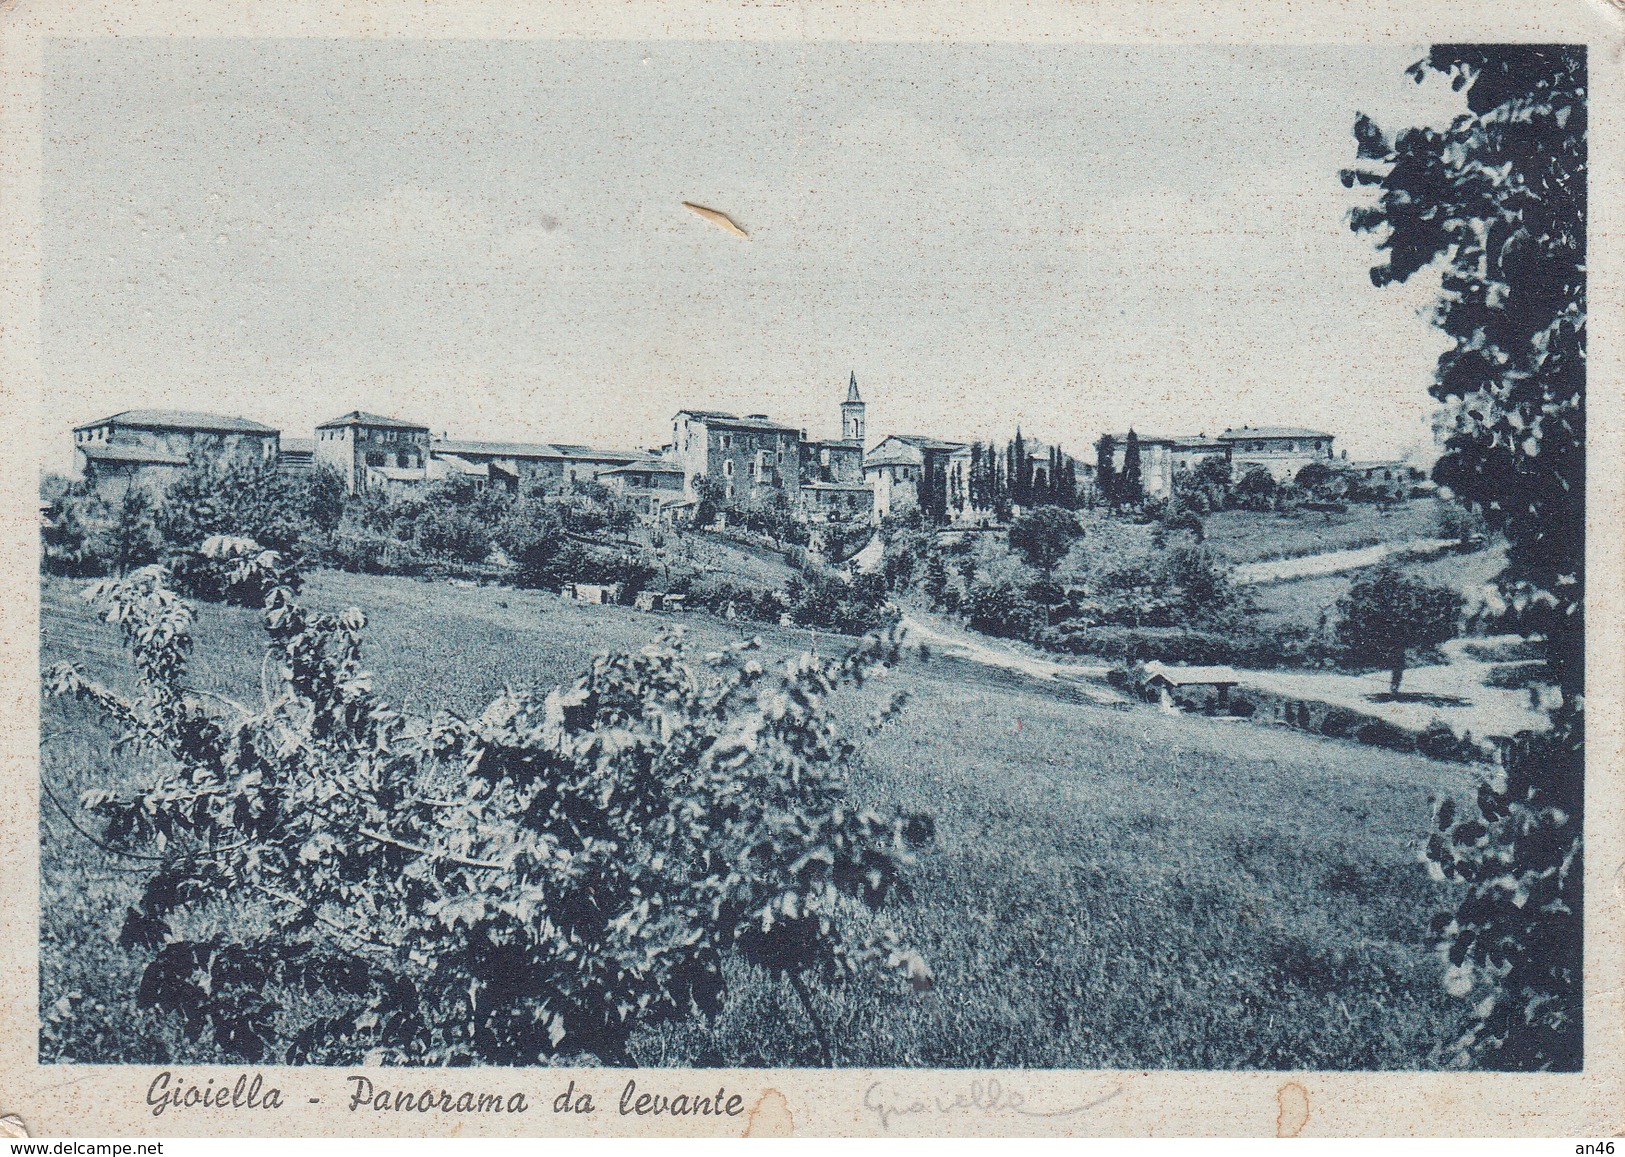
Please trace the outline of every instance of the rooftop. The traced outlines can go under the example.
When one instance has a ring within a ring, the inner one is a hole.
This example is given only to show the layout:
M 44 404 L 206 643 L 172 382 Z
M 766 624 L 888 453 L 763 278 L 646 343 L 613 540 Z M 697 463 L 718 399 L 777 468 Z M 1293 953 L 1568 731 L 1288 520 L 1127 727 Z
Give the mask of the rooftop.
M 759 416 L 740 417 L 726 412 L 694 409 L 682 409 L 678 413 L 712 426 L 740 429 L 785 432 L 799 435 L 799 429 Z
M 864 457 L 863 464 L 865 470 L 890 465 L 920 466 L 920 459 L 914 456 L 913 448 L 905 444 L 879 447 Z
M 431 452 L 437 455 L 484 455 L 509 458 L 562 458 L 566 456 L 559 447 L 549 444 L 541 444 L 453 439 L 436 439 L 431 444 Z
M 965 443 L 949 441 L 925 436 L 908 434 L 893 434 L 888 438 L 901 441 L 922 450 L 957 450 L 963 448 Z
M 355 410 L 320 424 L 316 429 L 337 428 L 356 426 L 375 428 L 401 429 L 416 431 L 427 431 L 428 427 L 418 423 L 413 423 L 390 417 Z
M 314 454 L 315 439 L 307 438 L 293 438 L 285 437 L 280 440 L 280 449 L 283 454 Z
M 1227 429 L 1217 437 L 1221 440 L 1230 441 L 1244 439 L 1326 438 L 1333 438 L 1331 434 L 1313 429 L 1285 427 L 1264 427 L 1254 428 L 1245 426 L 1238 429 Z
M 611 449 L 600 449 L 584 445 L 570 444 L 559 444 L 555 447 L 564 457 L 629 462 L 647 457 L 639 452 Z
M 660 460 L 647 460 L 634 462 L 602 472 L 604 476 L 612 475 L 645 473 L 656 473 L 681 475 L 685 473 L 681 466 Z
M 1145 663 L 1143 670 L 1143 681 L 1148 682 L 1160 678 L 1175 686 L 1196 685 L 1218 685 L 1235 684 L 1240 680 L 1234 669 L 1228 666 L 1170 666 L 1157 661 Z
M 455 454 L 443 453 L 435 453 L 435 460 L 448 470 L 463 475 L 479 477 L 490 477 L 490 471 L 489 464 L 481 463 L 477 464 Z
M 269 434 L 279 433 L 276 428 L 245 418 L 190 411 L 161 409 L 126 410 L 106 418 L 75 427 L 76 432 L 106 425 L 118 425 L 148 429 L 185 430 Z
M 1186 441 L 1186 439 L 1177 437 L 1152 435 L 1130 431 L 1126 433 L 1113 433 L 1104 436 L 1110 437 L 1115 445 L 1119 446 L 1126 445 L 1128 438 L 1128 433 L 1134 433 L 1137 443 L 1141 445 L 1152 444 L 1172 445 Z

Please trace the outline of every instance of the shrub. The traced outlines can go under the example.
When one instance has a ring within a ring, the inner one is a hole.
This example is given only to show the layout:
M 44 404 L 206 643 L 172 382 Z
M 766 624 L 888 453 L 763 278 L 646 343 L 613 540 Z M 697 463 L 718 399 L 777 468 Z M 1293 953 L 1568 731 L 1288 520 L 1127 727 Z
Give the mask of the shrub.
M 1022 639 L 1035 637 L 1042 623 L 1041 613 L 1009 582 L 978 580 L 969 591 L 964 608 L 968 624 L 974 629 L 985 634 Z
M 468 563 L 481 563 L 491 551 L 492 536 L 488 527 L 477 518 L 453 506 L 431 505 L 425 508 L 413 522 L 411 538 L 417 548 L 426 554 Z
M 219 465 L 195 463 L 166 489 L 154 520 L 167 548 L 182 551 L 195 549 L 212 536 L 241 536 L 286 556 L 296 556 L 313 527 L 307 515 L 304 484 L 278 468 L 274 462 L 232 461 Z
M 695 668 L 675 634 L 634 654 L 601 654 L 574 684 L 544 696 L 507 692 L 471 722 L 448 714 L 412 720 L 374 697 L 360 666 L 364 615 L 310 613 L 274 583 L 275 555 L 239 542 L 228 553 L 246 568 L 265 567 L 269 701 L 226 717 L 184 685 L 193 614 L 154 565 L 90 590 L 120 628 L 141 682 L 129 699 L 60 664 L 46 675 L 46 691 L 96 705 L 124 743 L 153 752 L 156 781 L 127 795 L 94 789 L 81 802 L 103 822 L 106 846 L 151 863 L 139 902 L 125 914 L 118 944 L 146 958 L 135 1000 L 241 1060 L 297 1063 L 523 1064 L 572 1055 L 629 1065 L 632 1033 L 657 1022 L 715 1015 L 724 1001 L 729 957 L 788 977 L 811 1017 L 807 977 L 838 981 L 869 961 L 899 969 L 918 991 L 931 985 L 925 963 L 884 931 L 862 939 L 850 933 L 855 911 L 883 906 L 934 827 L 928 817 L 862 810 L 849 803 L 846 780 L 857 749 L 836 730 L 827 700 L 898 656 L 896 639 L 871 637 L 842 660 L 802 659 L 770 672 L 745 645 L 711 656 L 709 671 Z M 266 908 L 265 920 L 214 922 L 199 914 L 246 902 Z M 826 1064 L 834 1053 L 815 1019 Z
M 1255 465 L 1249 468 L 1232 486 L 1231 495 L 1233 502 L 1242 509 L 1253 511 L 1267 511 L 1275 508 L 1279 497 L 1280 488 L 1269 471 L 1263 467 Z
M 584 578 L 591 564 L 589 552 L 578 542 L 561 534 L 531 542 L 520 550 L 514 561 L 516 565 L 514 580 L 517 586 L 558 591 L 571 582 L 592 580 Z
M 878 576 L 859 576 L 849 583 L 834 575 L 805 572 L 790 582 L 787 591 L 787 612 L 795 625 L 821 628 L 847 634 L 859 635 L 883 626 L 897 617 L 890 607 L 884 580 Z
M 1189 619 L 1214 618 L 1234 604 L 1234 593 L 1229 580 L 1228 568 L 1205 546 L 1179 548 L 1168 553 L 1162 567 L 1162 579 L 1170 598 Z
M 1382 720 L 1372 719 L 1362 724 L 1354 731 L 1354 737 L 1358 742 L 1371 746 L 1378 746 L 1401 752 L 1409 752 L 1415 749 L 1416 739 L 1413 733 Z
M 1047 574 L 1068 552 L 1081 533 L 1076 517 L 1072 513 L 1057 506 L 1041 506 L 1014 519 L 1009 530 L 1009 545 L 1036 569 Z

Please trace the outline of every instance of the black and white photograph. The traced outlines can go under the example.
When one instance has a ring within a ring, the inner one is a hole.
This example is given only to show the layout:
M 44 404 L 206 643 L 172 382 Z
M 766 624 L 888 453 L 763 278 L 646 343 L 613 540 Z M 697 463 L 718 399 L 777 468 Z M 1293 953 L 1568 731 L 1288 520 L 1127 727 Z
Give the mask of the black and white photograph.
M 37 38 L 36 397 L 14 425 L 38 452 L 20 523 L 38 560 L 37 702 L 37 915 L 24 1043 L 41 1070 L 110 1067 L 162 1129 L 232 1098 L 328 1104 L 338 1131 L 410 1113 L 416 1130 L 542 1116 L 570 1110 L 684 1131 L 741 1130 L 775 1071 L 869 1071 L 829 1131 L 954 1130 L 948 1108 L 902 1092 L 910 1073 L 1103 1073 L 1069 1099 L 974 1084 L 980 1131 L 1127 1130 L 1135 1073 L 1295 1073 L 1267 1083 L 1268 1133 L 1304 1130 L 1314 1074 L 1594 1074 L 1618 1062 L 1618 1009 L 1588 1025 L 1594 986 L 1618 988 L 1618 944 L 1598 974 L 1587 877 L 1587 793 L 1617 751 L 1586 757 L 1589 74 L 1620 65 L 1583 41 L 1478 38 L 1466 23 L 1454 39 L 1202 43 L 801 36 L 52 35 Z

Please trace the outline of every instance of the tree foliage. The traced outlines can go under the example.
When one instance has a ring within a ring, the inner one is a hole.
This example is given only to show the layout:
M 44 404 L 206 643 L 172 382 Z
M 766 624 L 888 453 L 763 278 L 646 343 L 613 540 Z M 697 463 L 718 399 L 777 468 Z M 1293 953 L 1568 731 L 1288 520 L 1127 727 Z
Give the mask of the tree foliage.
M 1409 654 L 1442 642 L 1456 635 L 1464 601 L 1459 593 L 1449 588 L 1431 585 L 1386 566 L 1355 582 L 1339 603 L 1338 641 L 1353 659 L 1380 665 L 1391 672 L 1390 691 L 1398 693 Z
M 1490 530 L 1507 535 L 1510 558 L 1501 584 L 1525 631 L 1548 637 L 1554 671 L 1567 690 L 1578 691 L 1583 673 L 1586 177 L 1586 63 L 1582 45 L 1438 46 L 1411 71 L 1419 81 L 1429 70 L 1449 75 L 1470 108 L 1447 129 L 1409 128 L 1391 142 L 1363 115 L 1354 127 L 1363 166 L 1343 172 L 1344 182 L 1376 186 L 1376 202 L 1353 211 L 1354 229 L 1382 233 L 1377 243 L 1388 259 L 1371 271 L 1377 286 L 1404 280 L 1442 256 L 1444 291 L 1433 320 L 1453 341 L 1441 358 L 1431 392 L 1444 405 L 1439 419 L 1447 441 L 1434 478 L 1484 515 Z
M 155 780 L 135 792 L 89 791 L 82 803 L 105 822 L 105 844 L 149 867 L 140 901 L 126 913 L 118 943 L 148 957 L 135 998 L 243 1060 L 318 1063 L 534 1063 L 544 1057 L 590 1055 L 606 1063 L 630 1063 L 632 1033 L 656 1021 L 716 1014 L 725 994 L 724 958 L 736 957 L 790 978 L 805 1002 L 807 976 L 835 981 L 870 961 L 899 970 L 918 990 L 931 984 L 927 966 L 863 909 L 880 909 L 899 888 L 912 851 L 933 837 L 929 817 L 864 811 L 847 800 L 847 773 L 858 752 L 831 721 L 829 696 L 878 672 L 897 657 L 895 638 L 873 636 L 838 661 L 805 656 L 774 670 L 747 644 L 693 661 L 675 634 L 634 653 L 600 655 L 574 684 L 544 695 L 508 691 L 475 718 L 409 716 L 377 698 L 361 665 L 364 615 L 313 613 L 278 586 L 265 599 L 264 703 L 255 709 L 205 696 L 185 684 L 193 612 L 168 587 L 164 568 L 152 565 L 88 591 L 120 628 L 138 674 L 138 692 L 126 697 L 65 664 L 46 674 L 46 691 L 92 702 L 117 731 L 116 744 L 150 752 Z M 204 548 L 240 570 L 276 574 L 276 554 L 241 541 L 210 540 Z M 220 919 L 221 910 L 258 906 L 264 919 Z
M 1469 108 L 1446 129 L 1411 128 L 1391 140 L 1364 115 L 1354 124 L 1360 165 L 1342 173 L 1343 182 L 1376 188 L 1376 202 L 1353 211 L 1353 228 L 1376 233 L 1388 259 L 1370 274 L 1378 287 L 1405 279 L 1442 257 L 1444 290 L 1433 320 L 1451 338 L 1430 391 L 1440 401 L 1445 450 L 1433 474 L 1508 542 L 1508 565 L 1498 581 L 1511 610 L 1509 626 L 1545 639 L 1547 663 L 1563 697 L 1548 734 L 1519 736 L 1504 752 L 1504 782 L 1480 791 L 1476 816 L 1440 803 L 1428 858 L 1434 871 L 1469 884 L 1459 911 L 1434 926 L 1452 990 L 1472 1001 L 1469 1028 L 1456 1045 L 1461 1062 L 1503 1069 L 1580 1068 L 1583 1032 L 1581 976 L 1584 778 L 1584 624 L 1587 50 L 1578 45 L 1440 45 L 1409 71 L 1419 82 L 1430 72 L 1449 76 Z
M 1070 512 L 1055 506 L 1041 506 L 1014 519 L 1009 530 L 1009 546 L 1023 556 L 1030 565 L 1046 574 L 1067 555 L 1073 544 L 1082 534 L 1076 517 Z

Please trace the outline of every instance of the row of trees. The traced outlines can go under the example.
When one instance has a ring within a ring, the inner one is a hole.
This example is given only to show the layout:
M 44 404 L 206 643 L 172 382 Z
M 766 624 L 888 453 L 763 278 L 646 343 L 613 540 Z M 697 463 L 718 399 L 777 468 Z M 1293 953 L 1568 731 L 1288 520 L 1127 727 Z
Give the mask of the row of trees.
M 677 530 L 642 531 L 633 509 L 616 494 L 594 483 L 576 482 L 568 490 L 508 492 L 458 479 L 394 497 L 375 490 L 347 496 L 340 479 L 324 470 L 298 477 L 255 462 L 215 465 L 199 462 L 155 500 L 134 487 L 110 503 L 80 485 L 57 486 L 45 529 L 45 566 L 58 573 L 86 577 L 124 574 L 151 563 L 162 562 L 178 590 L 191 597 L 260 605 L 265 591 L 229 581 L 229 572 L 201 552 L 201 543 L 214 536 L 245 537 L 266 545 L 286 568 L 281 581 L 297 590 L 300 572 L 315 565 L 378 574 L 461 574 L 505 579 L 523 587 L 556 590 L 576 582 L 620 584 L 628 598 L 648 587 L 690 595 L 691 605 L 737 616 L 861 634 L 888 621 L 887 595 L 881 582 L 846 582 L 790 540 L 786 555 L 798 573 L 780 589 L 710 576 L 664 547 Z M 784 522 L 801 527 L 780 507 L 733 508 L 734 522 L 783 542 Z
M 1052 506 L 1076 509 L 1082 500 L 1076 461 L 1058 445 L 1046 448 L 1041 462 L 1034 462 L 1033 443 L 1029 442 L 1018 428 L 1013 439 L 1001 448 L 997 444 L 976 442 L 971 445 L 969 468 L 963 480 L 946 476 L 927 478 L 920 497 L 920 506 L 930 516 L 942 519 L 952 509 L 971 509 L 990 512 L 999 521 L 1009 520 L 1013 509 Z

